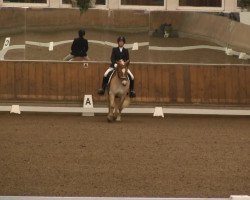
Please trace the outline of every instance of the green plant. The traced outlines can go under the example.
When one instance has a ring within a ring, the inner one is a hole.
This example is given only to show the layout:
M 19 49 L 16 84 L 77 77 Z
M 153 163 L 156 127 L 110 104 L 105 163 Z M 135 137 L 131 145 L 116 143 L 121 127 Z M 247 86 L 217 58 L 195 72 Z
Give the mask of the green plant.
M 238 0 L 238 6 L 242 9 L 248 9 L 250 6 L 250 0 Z
M 80 11 L 81 14 L 86 11 L 87 11 L 90 6 L 90 1 L 92 0 L 77 0 L 77 6 L 79 7 Z

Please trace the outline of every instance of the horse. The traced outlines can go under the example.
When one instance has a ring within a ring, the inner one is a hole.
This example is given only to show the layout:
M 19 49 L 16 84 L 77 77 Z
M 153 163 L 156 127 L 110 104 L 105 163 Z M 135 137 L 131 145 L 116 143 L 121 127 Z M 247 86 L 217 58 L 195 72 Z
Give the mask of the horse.
M 90 60 L 88 56 L 80 57 L 81 56 L 77 56 L 72 58 L 68 61 L 89 61 Z
M 108 106 L 109 110 L 107 118 L 108 122 L 117 121 L 121 121 L 121 115 L 122 109 L 128 106 L 130 102 L 129 91 L 130 82 L 128 78 L 128 72 L 129 60 L 125 62 L 122 60 L 117 61 L 117 66 L 111 78 L 110 83 L 108 89 Z

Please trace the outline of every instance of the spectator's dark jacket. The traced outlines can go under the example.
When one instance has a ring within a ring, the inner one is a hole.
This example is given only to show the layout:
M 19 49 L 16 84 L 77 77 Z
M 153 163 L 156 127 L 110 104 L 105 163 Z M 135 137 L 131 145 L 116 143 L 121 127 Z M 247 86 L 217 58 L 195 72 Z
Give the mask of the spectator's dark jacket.
M 114 64 L 118 61 L 122 59 L 125 61 L 129 60 L 129 54 L 128 49 L 124 48 L 123 48 L 121 53 L 119 47 L 116 47 L 112 49 L 111 60 L 111 66 L 109 67 L 114 67 Z
M 82 57 L 87 56 L 88 46 L 88 41 L 84 38 L 75 38 L 72 44 L 71 49 L 71 54 L 75 56 L 75 57 L 78 56 Z

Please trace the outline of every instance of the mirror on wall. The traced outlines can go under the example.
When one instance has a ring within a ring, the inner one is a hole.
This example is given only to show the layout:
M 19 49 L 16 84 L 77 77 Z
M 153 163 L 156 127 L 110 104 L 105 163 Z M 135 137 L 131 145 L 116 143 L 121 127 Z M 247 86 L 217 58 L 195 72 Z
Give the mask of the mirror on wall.
M 1 8 L 0 13 L 0 46 L 0 60 L 49 60 L 62 61 L 71 51 L 71 46 L 73 39 L 78 37 L 78 30 L 84 28 L 86 33 L 84 38 L 88 39 L 89 45 L 88 55 L 91 61 L 98 61 L 109 62 L 112 48 L 117 46 L 116 40 L 119 35 L 125 36 L 126 40 L 126 45 L 125 47 L 129 49 L 131 61 L 136 62 L 173 63 L 206 63 L 211 64 L 244 63 L 250 63 L 250 46 L 248 37 L 250 33 L 250 26 L 239 22 L 239 14 L 232 15 L 228 14 L 218 13 L 189 12 L 185 11 L 178 12 L 134 10 L 123 9 L 119 10 L 91 9 L 81 15 L 78 9 L 43 9 L 21 8 Z M 123 2 L 129 5 L 129 0 Z M 181 2 L 185 5 L 185 0 Z
M 26 33 L 25 35 L 26 29 L 26 14 L 25 9 L 20 8 L 16 8 L 13 10 L 11 10 L 7 8 L 0 8 L 0 60 L 8 59 L 11 60 L 24 60 L 25 58 L 25 47 Z

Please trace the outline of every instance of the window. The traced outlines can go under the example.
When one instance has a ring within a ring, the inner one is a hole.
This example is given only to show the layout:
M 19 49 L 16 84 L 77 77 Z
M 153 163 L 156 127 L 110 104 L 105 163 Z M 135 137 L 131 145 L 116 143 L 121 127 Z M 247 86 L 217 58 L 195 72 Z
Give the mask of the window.
M 243 8 L 249 8 L 250 6 L 250 0 L 237 0 L 237 6 Z
M 106 5 L 106 0 L 96 0 L 95 5 Z M 74 4 L 74 1 L 76 5 L 76 0 L 62 0 L 62 3 L 65 4 L 71 4 L 73 2 Z
M 65 4 L 71 4 L 72 1 L 70 0 L 62 0 L 62 3 Z
M 222 0 L 179 0 L 179 6 L 184 6 L 199 7 L 222 7 Z
M 3 3 L 47 3 L 47 0 L 3 0 Z
M 164 6 L 164 0 L 121 0 L 121 5 L 135 5 L 150 6 Z
M 96 0 L 96 5 L 106 5 L 106 0 Z

